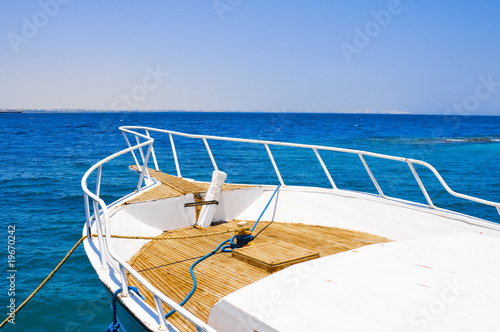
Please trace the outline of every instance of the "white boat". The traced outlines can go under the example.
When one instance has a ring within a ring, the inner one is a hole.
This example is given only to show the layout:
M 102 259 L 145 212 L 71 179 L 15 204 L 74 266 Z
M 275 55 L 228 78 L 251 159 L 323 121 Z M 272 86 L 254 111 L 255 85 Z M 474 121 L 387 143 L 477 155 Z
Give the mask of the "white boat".
M 435 206 L 419 174 L 424 170 L 435 177 L 449 194 L 461 199 L 481 204 L 495 213 L 500 213 L 500 204 L 452 191 L 434 167 L 422 161 L 356 150 L 311 145 L 187 134 L 147 127 L 120 127 L 128 148 L 107 157 L 90 168 L 82 179 L 87 220 L 83 230 L 86 254 L 108 294 L 116 324 L 108 330 L 119 328 L 121 332 L 144 331 L 479 331 L 500 331 L 500 321 L 496 317 L 500 307 L 500 230 L 499 224 Z M 308 165 L 316 163 L 323 173 L 331 188 L 286 185 L 278 165 L 288 165 L 286 160 L 275 160 L 272 151 L 278 147 L 311 154 L 312 159 L 302 161 Z M 400 165 L 416 180 L 410 184 L 421 191 L 425 204 L 386 196 L 369 164 L 376 158 Z M 234 149 L 244 155 L 246 151 L 262 151 L 274 169 L 279 184 L 234 184 L 230 174 L 252 172 L 252 165 L 235 161 L 221 163 L 215 157 L 221 155 L 215 148 Z M 340 189 L 336 185 L 335 176 L 323 158 L 328 154 L 358 157 L 377 194 Z M 138 184 L 134 191 L 112 203 L 104 202 L 101 193 L 102 172 L 118 157 L 130 159 Z M 213 181 L 199 181 L 183 178 L 175 142 L 189 139 L 191 159 L 182 163 Z M 160 171 L 159 164 L 175 166 L 176 174 L 170 175 Z M 212 161 L 210 171 L 198 166 L 203 160 Z M 160 152 L 155 139 L 167 146 L 168 151 Z M 95 181 L 95 192 L 88 188 L 88 181 Z M 218 169 L 221 164 L 231 165 L 231 169 Z M 192 297 L 183 301 L 193 289 Z

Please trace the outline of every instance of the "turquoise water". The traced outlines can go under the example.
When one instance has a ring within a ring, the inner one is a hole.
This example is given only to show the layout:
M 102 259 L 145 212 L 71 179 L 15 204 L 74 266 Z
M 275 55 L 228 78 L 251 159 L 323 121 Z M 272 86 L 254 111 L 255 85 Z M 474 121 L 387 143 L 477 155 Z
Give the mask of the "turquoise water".
M 2 246 L 0 260 L 0 302 L 5 318 L 10 304 L 8 261 L 9 226 L 15 226 L 15 293 L 15 302 L 18 306 L 43 280 L 80 237 L 85 217 L 80 180 L 87 169 L 100 159 L 127 146 L 117 128 L 122 125 L 142 125 L 192 133 L 317 144 L 366 150 L 424 160 L 435 166 L 453 190 L 495 201 L 500 198 L 500 117 L 460 117 L 407 115 L 207 113 L 166 113 L 42 113 L 0 114 L 0 145 L 1 149 L 0 198 Z M 104 291 L 80 247 L 38 295 L 16 316 L 15 325 L 7 324 L 4 331 L 104 331 L 111 320 L 111 312 Z M 228 182 L 278 184 L 277 179 L 262 147 L 243 147 L 237 144 L 210 142 L 220 169 L 228 172 Z M 328 181 L 310 151 L 297 153 L 288 164 L 283 161 L 295 151 L 288 148 L 271 147 L 286 184 L 328 186 Z M 367 158 L 385 193 L 389 195 L 424 202 L 423 196 L 406 166 Z M 376 192 L 356 156 L 345 156 L 333 153 L 321 153 L 339 188 Z M 103 197 L 107 204 L 133 189 L 137 179 L 126 167 L 134 162 L 128 154 L 103 170 Z M 431 174 L 422 168 L 417 168 L 436 205 L 500 222 L 495 208 L 486 208 L 451 197 L 445 193 Z M 204 180 L 210 179 L 211 164 L 202 144 L 186 139 L 177 139 L 176 144 L 184 176 Z M 175 172 L 167 136 L 162 136 L 155 142 L 161 169 L 170 173 Z

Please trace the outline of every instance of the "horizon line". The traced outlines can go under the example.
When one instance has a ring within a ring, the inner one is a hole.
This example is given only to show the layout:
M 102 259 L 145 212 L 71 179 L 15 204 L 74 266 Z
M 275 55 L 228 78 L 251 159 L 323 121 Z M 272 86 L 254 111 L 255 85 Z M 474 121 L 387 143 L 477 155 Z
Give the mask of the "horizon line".
M 349 114 L 372 115 L 423 115 L 446 116 L 468 117 L 469 116 L 500 116 L 496 114 L 459 114 L 425 113 L 421 113 L 402 111 L 370 111 L 366 110 L 362 111 L 284 111 L 253 111 L 231 110 L 169 110 L 157 109 L 139 110 L 141 109 L 133 110 L 94 109 L 59 108 L 54 108 L 50 109 L 46 108 L 37 109 L 31 108 L 2 108 L 0 112 L 5 113 L 9 113 L 15 111 L 20 111 L 28 113 L 108 113 L 131 113 L 146 112 L 183 113 L 243 113 L 292 114 Z

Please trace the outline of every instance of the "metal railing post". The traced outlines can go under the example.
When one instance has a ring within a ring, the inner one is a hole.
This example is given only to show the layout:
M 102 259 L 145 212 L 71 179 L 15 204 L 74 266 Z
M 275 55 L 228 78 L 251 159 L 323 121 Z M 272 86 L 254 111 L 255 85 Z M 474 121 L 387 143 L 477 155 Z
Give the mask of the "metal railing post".
M 98 196 L 99 198 L 100 192 L 101 179 L 102 171 L 102 164 L 98 169 L 97 175 L 96 190 L 96 196 Z
M 168 325 L 166 319 L 165 320 L 165 315 L 162 304 L 161 299 L 159 299 L 155 294 L 154 296 L 154 300 L 157 312 L 159 319 L 159 329 L 166 329 Z
M 316 148 L 312 148 L 315 153 L 326 175 L 333 189 L 337 189 L 337 188 L 325 164 Z
M 128 284 L 127 280 L 126 271 L 125 267 L 121 264 L 119 262 L 119 266 L 122 276 L 122 292 L 123 296 L 128 296 L 129 292 L 128 291 Z
M 179 165 L 178 159 L 177 155 L 173 138 L 172 134 L 169 134 L 171 145 L 173 155 L 175 163 L 177 174 L 178 177 L 182 178 Z
M 284 183 L 278 168 L 276 164 L 272 154 L 268 145 L 269 144 L 264 144 L 275 171 L 279 180 L 281 185 L 284 185 Z
M 154 149 L 154 148 L 151 144 L 151 151 L 155 168 L 156 171 L 160 171 L 157 161 Z M 148 130 L 145 130 L 146 134 L 147 137 L 151 138 L 151 137 Z
M 88 195 L 84 192 L 84 200 L 85 212 L 87 227 L 87 236 L 89 241 L 93 240 L 92 239 L 91 228 L 91 220 L 89 203 L 89 199 Z
M 418 184 L 428 203 L 428 204 L 431 208 L 435 208 L 435 207 L 424 186 L 416 170 L 413 165 L 410 161 L 406 161 L 409 166 Z
M 138 148 L 140 153 L 143 164 L 143 165 L 145 164 L 144 161 L 144 154 L 142 148 L 142 146 Z M 141 144 L 140 137 L 137 135 L 135 135 L 136 141 L 139 146 Z
M 141 173 L 140 176 L 137 188 L 137 191 L 140 191 L 141 186 L 144 179 L 144 177 L 146 173 L 148 174 L 148 178 L 151 179 L 147 164 L 150 155 L 152 144 L 151 142 L 147 151 L 144 164 L 143 163 L 143 168 Z
M 218 168 L 212 153 L 207 141 L 206 138 L 203 138 L 203 141 L 204 143 L 210 158 L 214 168 L 214 170 L 218 170 Z
M 130 151 L 132 155 L 136 165 L 138 169 L 138 171 L 142 171 L 141 167 L 136 157 L 134 150 L 132 150 Z M 122 131 L 122 133 L 126 142 L 128 147 L 130 148 L 132 147 L 125 132 Z
M 101 268 L 106 269 L 104 268 L 108 268 L 107 260 L 104 245 L 104 240 L 101 226 L 101 221 L 98 202 L 94 200 L 93 202 L 94 210 L 94 215 L 96 222 L 96 226 L 98 237 L 99 249 L 101 261 Z
M 385 197 L 382 190 L 379 185 L 376 179 L 370 169 L 362 154 L 358 154 L 366 170 L 370 177 L 378 192 L 380 197 Z

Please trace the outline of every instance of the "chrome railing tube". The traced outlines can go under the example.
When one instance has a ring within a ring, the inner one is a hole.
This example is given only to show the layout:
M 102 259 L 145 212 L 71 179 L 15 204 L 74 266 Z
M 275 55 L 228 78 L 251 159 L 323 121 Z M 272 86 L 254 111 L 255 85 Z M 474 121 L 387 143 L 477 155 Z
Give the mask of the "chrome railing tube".
M 312 148 L 318 159 L 329 181 L 333 189 L 337 189 L 337 188 L 331 176 L 331 175 L 326 166 L 317 149 L 316 148 Z
M 452 195 L 463 199 L 476 202 L 481 204 L 486 205 L 494 206 L 498 208 L 500 207 L 500 203 L 490 201 L 471 196 L 455 192 L 450 188 L 436 169 L 431 165 L 425 162 L 418 160 L 410 159 L 406 159 L 414 164 L 418 164 L 423 166 L 429 169 L 435 175 L 438 180 L 442 185 L 447 192 Z
M 143 167 L 140 176 L 137 188 L 137 191 L 140 191 L 145 175 L 147 174 L 149 179 L 151 179 L 148 168 L 148 162 L 152 146 L 153 143 L 151 142 L 149 146 L 145 157 Z
M 270 149 L 268 145 L 266 144 L 264 144 L 270 159 L 272 163 L 273 167 L 281 185 L 284 186 L 284 183 L 278 168 L 276 164 Z
M 179 164 L 178 157 L 177 155 L 175 146 L 172 134 L 169 134 L 171 145 L 173 155 L 176 168 L 177 174 L 177 176 L 181 178 L 182 177 Z
M 429 164 L 419 160 L 412 159 L 376 153 L 360 150 L 313 145 L 281 142 L 260 140 L 204 135 L 198 135 L 148 127 L 136 126 L 125 126 L 118 128 L 122 131 L 125 131 L 134 134 L 139 134 L 133 130 L 145 130 L 168 134 L 173 144 L 173 135 L 190 138 L 217 140 L 223 141 L 248 143 L 265 145 L 269 155 L 269 145 L 275 145 L 302 148 L 306 148 L 344 153 L 355 154 L 359 154 L 366 170 L 367 166 L 364 156 L 369 156 L 382 159 L 404 162 L 409 162 L 421 165 L 432 171 L 446 191 L 453 196 L 472 201 L 485 205 L 493 206 L 500 210 L 500 203 L 486 200 L 471 196 L 458 193 L 450 189 L 437 170 Z M 178 175 L 180 178 L 180 172 L 175 147 L 172 145 Z M 367 171 L 373 183 L 374 175 L 368 167 Z M 376 185 L 378 191 L 380 187 Z
M 154 300 L 157 313 L 159 320 L 158 322 L 160 331 L 161 330 L 164 329 L 166 329 L 168 325 L 166 321 L 165 314 L 165 312 L 164 312 L 161 299 L 154 295 Z
M 103 165 L 99 166 L 97 173 L 96 190 L 96 196 L 100 196 L 101 179 L 102 173 L 102 166 Z
M 143 165 L 145 164 L 144 159 L 144 155 L 143 150 L 141 145 L 140 136 L 136 134 L 135 137 L 136 138 L 137 146 L 139 146 L 138 150 L 139 150 L 141 157 Z
M 428 203 L 429 207 L 434 208 L 436 208 L 435 207 L 431 199 L 417 172 L 413 165 L 410 161 L 407 161 L 408 164 L 418 184 Z
M 203 138 L 203 141 L 209 155 L 211 161 L 214 168 L 214 170 L 218 170 L 218 169 L 217 165 L 210 148 L 206 139 L 207 138 Z
M 385 197 L 385 196 L 375 177 L 372 172 L 363 156 L 363 154 L 358 154 L 364 166 L 366 171 L 370 177 L 378 192 L 380 197 Z
M 151 152 L 153 160 L 155 166 L 155 170 L 158 171 L 160 170 L 158 164 L 154 148 L 151 144 Z M 146 134 L 147 137 L 151 138 L 151 137 L 148 130 L 145 130 Z
M 122 292 L 121 292 L 123 296 L 128 296 L 129 293 L 127 276 L 126 275 L 126 271 L 125 267 L 121 264 L 119 262 L 119 266 L 121 274 Z
M 142 171 L 141 167 L 136 157 L 134 150 L 132 150 L 130 151 L 132 155 L 136 165 L 139 171 Z M 122 131 L 123 136 L 126 142 L 128 147 L 131 148 L 133 148 L 132 147 L 129 141 L 127 136 L 126 135 L 125 131 Z
M 87 194 L 85 192 L 84 194 L 84 203 L 86 220 L 87 228 L 87 235 L 90 240 L 91 238 L 91 220 L 89 202 L 89 198 Z
M 101 261 L 101 268 L 106 269 L 104 268 L 108 268 L 106 255 L 105 253 L 104 244 L 103 233 L 101 223 L 101 217 L 100 215 L 98 202 L 95 200 L 93 201 L 94 213 L 94 217 L 96 222 L 96 226 L 98 238 L 99 249 Z

